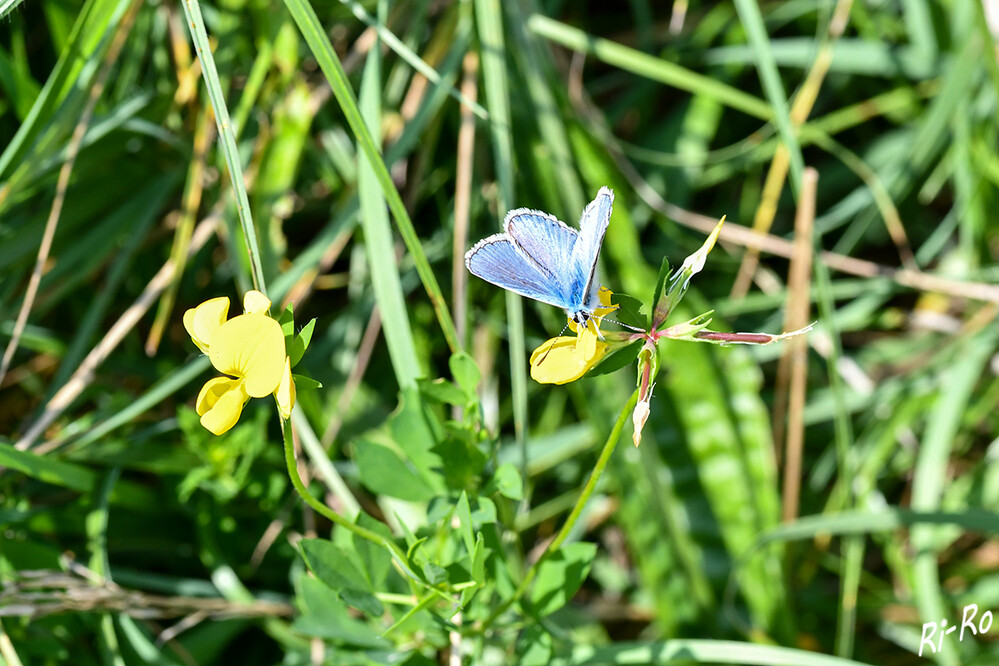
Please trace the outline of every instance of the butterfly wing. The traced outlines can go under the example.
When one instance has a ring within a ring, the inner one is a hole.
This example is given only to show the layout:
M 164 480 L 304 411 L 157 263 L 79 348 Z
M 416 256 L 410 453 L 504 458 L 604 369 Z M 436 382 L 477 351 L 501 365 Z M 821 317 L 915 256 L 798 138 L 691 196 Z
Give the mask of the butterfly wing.
M 560 281 L 555 279 L 550 267 L 541 265 L 518 250 L 506 234 L 496 234 L 482 240 L 466 253 L 465 260 L 467 269 L 473 274 L 488 282 L 522 296 L 562 308 L 567 307 L 567 297 Z
M 573 247 L 571 261 L 572 271 L 575 277 L 574 282 L 581 291 L 581 306 L 594 307 L 596 290 L 594 282 L 597 261 L 610 218 L 614 196 L 612 190 L 605 186 L 600 189 L 596 197 L 586 208 L 581 217 L 578 237 Z
M 508 236 L 518 250 L 532 263 L 537 264 L 541 271 L 559 283 L 564 293 L 570 293 L 574 277 L 571 273 L 573 248 L 578 236 L 577 232 L 553 216 L 540 211 L 523 208 L 508 212 L 504 222 L 504 228 Z

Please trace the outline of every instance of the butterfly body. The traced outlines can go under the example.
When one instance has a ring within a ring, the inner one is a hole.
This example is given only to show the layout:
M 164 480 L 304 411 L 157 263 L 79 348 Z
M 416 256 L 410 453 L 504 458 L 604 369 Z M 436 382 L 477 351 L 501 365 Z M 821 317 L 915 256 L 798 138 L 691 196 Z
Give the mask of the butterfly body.
M 504 221 L 504 232 L 487 237 L 471 248 L 465 255 L 466 266 L 471 273 L 495 285 L 526 297 L 561 308 L 577 323 L 584 326 L 600 305 L 598 297 L 599 284 L 596 278 L 596 263 L 610 217 L 614 194 L 608 187 L 602 187 L 595 198 L 582 213 L 578 232 L 550 214 L 525 208 L 510 210 Z

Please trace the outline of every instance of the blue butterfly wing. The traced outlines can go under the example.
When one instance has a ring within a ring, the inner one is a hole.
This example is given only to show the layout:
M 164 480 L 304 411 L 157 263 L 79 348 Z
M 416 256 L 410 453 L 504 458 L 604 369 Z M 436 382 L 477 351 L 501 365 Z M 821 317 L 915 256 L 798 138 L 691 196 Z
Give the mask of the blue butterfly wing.
M 465 254 L 466 268 L 473 274 L 488 282 L 522 296 L 566 309 L 568 300 L 560 282 L 552 274 L 550 267 L 540 265 L 517 249 L 514 244 L 506 234 L 496 234 L 481 241 Z
M 595 284 L 595 276 L 597 261 L 610 218 L 614 196 L 612 190 L 605 186 L 600 189 L 596 197 L 585 209 L 580 219 L 580 232 L 572 250 L 571 271 L 574 277 L 574 288 L 581 290 L 581 305 L 591 309 L 595 308 L 598 303 L 596 296 L 599 285 Z
M 529 261 L 534 263 L 553 280 L 558 282 L 563 292 L 571 295 L 574 279 L 571 269 L 573 248 L 578 236 L 577 232 L 553 216 L 543 212 L 523 208 L 508 212 L 504 222 L 506 233 L 515 246 Z

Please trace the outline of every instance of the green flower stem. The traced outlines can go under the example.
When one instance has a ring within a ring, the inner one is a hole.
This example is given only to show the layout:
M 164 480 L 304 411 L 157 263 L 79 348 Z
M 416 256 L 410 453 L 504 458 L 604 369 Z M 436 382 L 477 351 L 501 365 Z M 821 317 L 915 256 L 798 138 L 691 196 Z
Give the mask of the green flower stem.
M 201 67 L 217 125 L 219 139 L 228 169 L 233 191 L 236 197 L 236 207 L 246 246 L 254 288 L 266 294 L 266 286 L 258 244 L 256 230 L 252 217 L 236 141 L 203 18 L 198 0 L 185 0 L 182 4 L 186 15 L 189 28 Z
M 543 553 L 529 569 L 514 593 L 492 612 L 482 624 L 482 629 L 486 628 L 524 594 L 536 575 L 540 566 L 548 556 L 559 548 L 569 535 L 593 492 L 619 441 L 621 433 L 630 413 L 635 409 L 640 391 L 636 389 L 622 409 L 597 461 L 576 503 L 556 537 L 551 541 Z
M 404 553 L 394 542 L 384 536 L 353 523 L 331 509 L 311 495 L 298 472 L 293 444 L 292 429 L 289 423 L 288 427 L 282 418 L 281 423 L 284 440 L 285 455 L 288 472 L 294 487 L 299 494 L 311 508 L 334 523 L 362 538 L 387 548 L 403 570 L 416 579 L 415 575 L 410 570 Z

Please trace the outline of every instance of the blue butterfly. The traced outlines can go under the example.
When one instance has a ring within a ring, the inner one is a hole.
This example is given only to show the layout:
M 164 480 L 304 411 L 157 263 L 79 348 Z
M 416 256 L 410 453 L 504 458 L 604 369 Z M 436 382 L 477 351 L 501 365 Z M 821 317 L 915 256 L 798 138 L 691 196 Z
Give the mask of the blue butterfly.
M 599 285 L 595 276 L 597 260 L 611 214 L 614 195 L 608 187 L 602 187 L 595 198 L 583 211 L 578 232 L 550 214 L 525 208 L 510 210 L 504 221 L 504 232 L 490 236 L 480 241 L 465 254 L 465 264 L 471 273 L 495 285 L 520 295 L 564 309 L 567 315 L 579 325 L 585 326 L 600 305 L 598 297 Z

